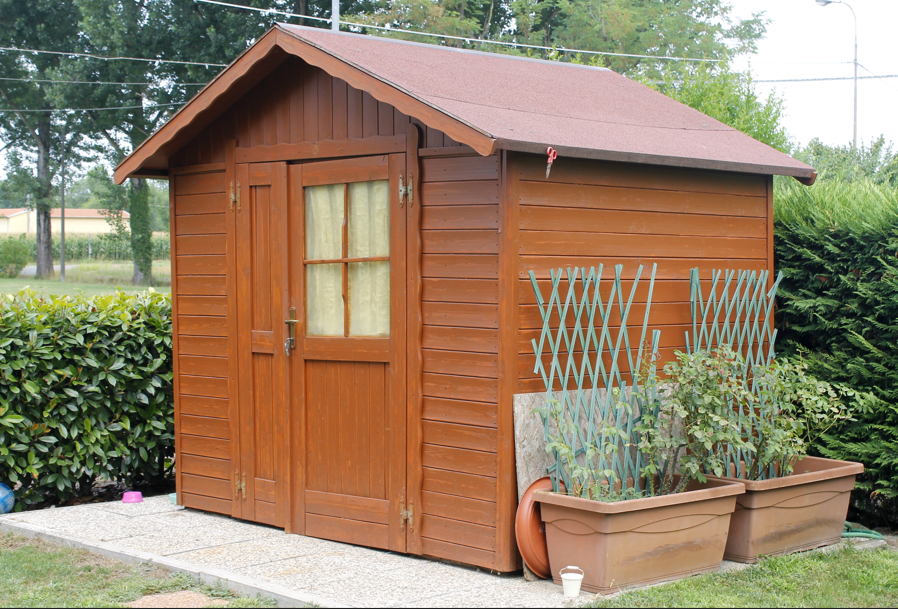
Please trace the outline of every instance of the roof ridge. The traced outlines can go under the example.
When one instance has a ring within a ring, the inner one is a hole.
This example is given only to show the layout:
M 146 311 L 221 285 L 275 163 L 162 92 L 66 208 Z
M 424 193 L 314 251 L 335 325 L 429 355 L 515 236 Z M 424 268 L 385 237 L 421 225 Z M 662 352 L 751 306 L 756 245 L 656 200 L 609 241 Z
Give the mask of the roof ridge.
M 515 55 L 471 49 L 467 49 L 399 39 L 382 36 L 375 36 L 353 32 L 335 32 L 321 28 L 276 22 L 276 26 L 293 30 L 322 32 L 336 36 L 353 37 L 369 40 L 375 40 L 424 48 L 455 52 L 459 53 L 503 59 L 508 59 L 553 65 L 607 72 L 614 72 L 606 67 L 555 61 L 532 57 L 526 57 Z

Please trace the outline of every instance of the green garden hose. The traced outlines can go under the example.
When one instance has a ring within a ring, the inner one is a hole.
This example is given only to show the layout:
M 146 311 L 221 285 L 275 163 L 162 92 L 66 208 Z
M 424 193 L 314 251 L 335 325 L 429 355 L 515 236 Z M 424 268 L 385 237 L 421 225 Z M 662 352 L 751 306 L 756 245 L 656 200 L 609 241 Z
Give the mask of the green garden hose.
M 860 527 L 846 521 L 842 535 L 842 538 L 866 538 L 878 540 L 882 540 L 884 539 L 883 535 L 875 531 Z

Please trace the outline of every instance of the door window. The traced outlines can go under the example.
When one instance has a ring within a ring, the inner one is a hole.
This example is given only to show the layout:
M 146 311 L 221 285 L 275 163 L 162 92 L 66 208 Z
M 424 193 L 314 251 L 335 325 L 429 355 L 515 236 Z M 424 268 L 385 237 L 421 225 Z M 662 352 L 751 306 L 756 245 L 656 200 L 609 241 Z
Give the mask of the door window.
M 389 204 L 389 180 L 374 181 L 312 186 L 305 188 L 306 231 L 305 246 L 307 336 L 352 336 L 389 337 L 390 319 Z

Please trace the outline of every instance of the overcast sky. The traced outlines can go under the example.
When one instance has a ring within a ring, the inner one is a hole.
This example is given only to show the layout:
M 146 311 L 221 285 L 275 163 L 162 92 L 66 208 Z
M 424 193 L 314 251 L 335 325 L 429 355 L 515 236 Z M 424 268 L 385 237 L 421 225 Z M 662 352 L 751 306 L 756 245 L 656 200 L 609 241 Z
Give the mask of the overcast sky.
M 745 17 L 762 10 L 771 21 L 765 39 L 760 42 L 758 55 L 740 58 L 736 66 L 742 69 L 750 64 L 756 80 L 853 76 L 854 25 L 850 9 L 835 3 L 821 8 L 814 0 L 729 0 L 738 16 Z M 848 144 L 852 137 L 853 111 L 853 80 L 826 82 L 759 84 L 757 89 L 765 95 L 774 88 L 785 97 L 786 104 L 785 128 L 803 145 L 816 136 L 828 144 Z M 898 74 L 898 0 L 848 0 L 857 15 L 859 47 L 858 62 L 869 70 L 859 69 L 859 76 Z M 865 144 L 883 133 L 887 140 L 898 143 L 898 78 L 877 80 L 860 80 L 858 88 L 858 139 Z

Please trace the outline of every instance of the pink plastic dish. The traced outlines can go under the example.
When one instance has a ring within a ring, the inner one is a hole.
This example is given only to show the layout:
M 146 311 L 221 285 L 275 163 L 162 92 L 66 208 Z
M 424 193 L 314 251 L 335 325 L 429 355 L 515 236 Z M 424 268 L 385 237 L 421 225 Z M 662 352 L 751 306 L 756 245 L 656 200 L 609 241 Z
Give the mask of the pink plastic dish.
M 123 503 L 139 503 L 143 501 L 142 492 L 130 491 L 124 493 L 122 500 Z

